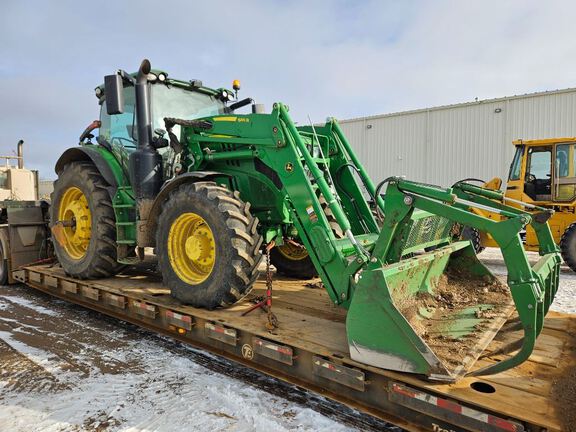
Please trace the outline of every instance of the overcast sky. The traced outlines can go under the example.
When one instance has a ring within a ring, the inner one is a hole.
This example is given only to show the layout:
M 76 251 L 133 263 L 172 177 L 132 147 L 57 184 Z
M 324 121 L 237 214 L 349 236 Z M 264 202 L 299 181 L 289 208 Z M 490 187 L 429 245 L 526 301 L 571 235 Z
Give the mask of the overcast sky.
M 342 119 L 461 102 L 576 86 L 576 40 L 574 29 L 576 1 L 377 1 L 155 1 L 62 1 L 0 0 L 0 154 L 12 153 L 19 138 L 26 140 L 26 166 L 40 170 L 41 177 L 54 178 L 53 167 L 58 156 L 68 147 L 75 146 L 80 133 L 99 113 L 93 89 L 118 68 L 133 71 L 146 56 L 154 67 L 168 71 L 171 76 L 186 79 L 198 78 L 211 87 L 230 87 L 233 78 L 242 80 L 241 96 L 251 96 L 269 108 L 274 101 L 287 102 L 295 119 L 303 123 L 309 114 L 315 122 L 329 115 Z

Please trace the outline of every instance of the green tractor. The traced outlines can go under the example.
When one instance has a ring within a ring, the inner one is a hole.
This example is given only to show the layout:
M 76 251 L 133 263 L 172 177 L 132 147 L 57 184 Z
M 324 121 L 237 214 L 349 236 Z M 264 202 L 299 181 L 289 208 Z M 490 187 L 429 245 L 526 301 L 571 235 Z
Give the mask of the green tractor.
M 506 206 L 495 192 L 463 185 L 448 189 L 389 177 L 376 186 L 368 176 L 334 118 L 323 125 L 295 126 L 285 105 L 276 102 L 268 114 L 249 98 L 237 100 L 238 82 L 233 90 L 207 88 L 199 80 L 185 81 L 170 78 L 166 72 L 151 69 L 146 59 L 134 75 L 120 70 L 95 89 L 101 108 L 100 120 L 92 123 L 80 137 L 80 146 L 66 150 L 56 164 L 57 179 L 52 199 L 51 220 L 57 258 L 68 275 L 88 279 L 114 276 L 125 265 L 143 260 L 144 248 L 153 248 L 165 284 L 177 300 L 193 306 L 211 309 L 231 305 L 249 293 L 258 275 L 263 252 L 272 244 L 271 259 L 278 271 L 293 277 L 306 278 L 319 275 L 333 303 L 347 309 L 347 335 L 352 359 L 382 368 L 422 374 L 438 380 L 453 380 L 469 371 L 471 354 L 465 351 L 460 363 L 449 358 L 436 343 L 445 339 L 469 352 L 490 341 L 515 305 L 524 334 L 522 347 L 516 355 L 478 373 L 493 373 L 510 368 L 528 358 L 558 285 L 560 258 L 545 218 Z M 489 233 L 501 247 L 509 273 L 504 292 L 493 275 L 477 259 L 469 241 L 459 239 L 463 225 Z M 529 223 L 539 236 L 541 260 L 530 267 L 519 234 Z M 498 223 L 473 213 L 472 208 L 487 208 L 504 216 Z M 450 288 L 463 290 L 468 302 L 456 304 Z M 253 108 L 249 115 L 236 112 L 249 105 Z M 447 308 L 437 303 L 451 297 Z M 95 144 L 91 132 L 100 128 Z M 386 185 L 385 200 L 380 193 Z

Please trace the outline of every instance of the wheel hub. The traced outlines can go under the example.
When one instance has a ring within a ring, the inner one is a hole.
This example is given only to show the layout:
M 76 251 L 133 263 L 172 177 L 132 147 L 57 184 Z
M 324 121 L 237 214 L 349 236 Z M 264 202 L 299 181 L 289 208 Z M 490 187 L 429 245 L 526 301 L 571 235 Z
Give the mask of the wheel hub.
M 64 193 L 61 199 L 59 208 L 58 219 L 64 226 L 63 230 L 66 240 L 63 246 L 68 255 L 74 259 L 81 259 L 86 253 L 90 243 L 91 235 L 91 214 L 86 196 L 78 187 L 70 187 Z
M 184 213 L 177 218 L 171 225 L 168 238 L 168 254 L 171 266 L 180 279 L 190 284 L 198 284 L 206 280 L 213 270 L 216 256 L 215 243 L 215 239 L 212 231 L 205 220 L 200 216 L 194 213 Z
M 190 260 L 197 262 L 201 262 L 205 263 L 209 260 L 213 260 L 213 256 L 212 252 L 214 249 L 214 241 L 210 231 L 206 226 L 201 226 L 196 229 L 193 234 L 186 239 L 185 248 L 186 254 Z
M 309 255 L 305 247 L 301 245 L 294 243 L 290 241 L 286 241 L 282 246 L 278 246 L 278 251 L 286 258 L 291 260 L 296 261 L 302 260 L 308 257 Z

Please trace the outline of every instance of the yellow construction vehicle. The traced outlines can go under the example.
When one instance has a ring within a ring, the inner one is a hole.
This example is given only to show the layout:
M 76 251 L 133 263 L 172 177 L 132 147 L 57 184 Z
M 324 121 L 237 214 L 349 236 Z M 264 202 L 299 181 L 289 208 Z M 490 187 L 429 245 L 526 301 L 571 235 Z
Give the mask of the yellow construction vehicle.
M 572 270 L 576 272 L 576 137 L 570 138 L 557 138 L 533 140 L 513 140 L 516 151 L 510 167 L 504 198 L 506 204 L 547 215 L 550 228 L 555 241 L 560 247 L 563 259 Z M 472 241 L 477 251 L 485 247 L 499 247 L 489 234 L 465 227 L 464 236 Z M 526 250 L 538 251 L 538 239 L 533 229 L 529 225 L 525 233 L 524 242 Z M 494 178 L 482 186 L 486 188 L 499 190 L 503 184 L 501 178 Z M 500 219 L 500 215 L 480 209 L 472 209 L 476 213 L 494 219 Z

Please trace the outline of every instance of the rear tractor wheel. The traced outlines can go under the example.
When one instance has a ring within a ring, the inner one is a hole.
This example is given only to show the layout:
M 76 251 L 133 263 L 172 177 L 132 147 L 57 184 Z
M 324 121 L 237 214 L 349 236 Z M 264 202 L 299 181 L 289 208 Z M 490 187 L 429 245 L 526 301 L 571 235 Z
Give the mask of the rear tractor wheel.
M 165 283 L 171 290 L 171 295 L 185 304 L 210 309 L 232 305 L 249 293 L 259 273 L 258 266 L 262 257 L 260 250 L 262 238 L 257 232 L 258 220 L 251 215 L 248 204 L 240 200 L 238 193 L 230 191 L 211 182 L 198 182 L 181 186 L 172 192 L 165 204 L 159 219 L 156 244 L 159 266 Z
M 276 268 L 278 273 L 290 277 L 300 279 L 309 279 L 319 275 L 305 247 L 293 240 L 289 239 L 281 246 L 274 247 L 270 252 L 270 258 L 271 262 Z
M 117 261 L 115 216 L 110 196 L 107 189 L 108 185 L 100 173 L 93 164 L 86 162 L 74 162 L 65 166 L 55 183 L 51 199 L 50 215 L 51 225 L 55 237 L 54 246 L 56 255 L 65 272 L 69 275 L 83 279 L 89 279 L 113 276 L 122 267 Z
M 284 245 L 273 248 L 270 253 L 271 262 L 276 268 L 278 273 L 288 277 L 299 279 L 309 279 L 318 276 L 318 272 L 313 263 L 306 248 L 301 244 L 293 240 L 289 239 L 285 241 Z M 331 230 L 336 238 L 339 239 L 345 236 L 328 204 L 323 196 L 319 196 L 319 201 L 326 217 Z

